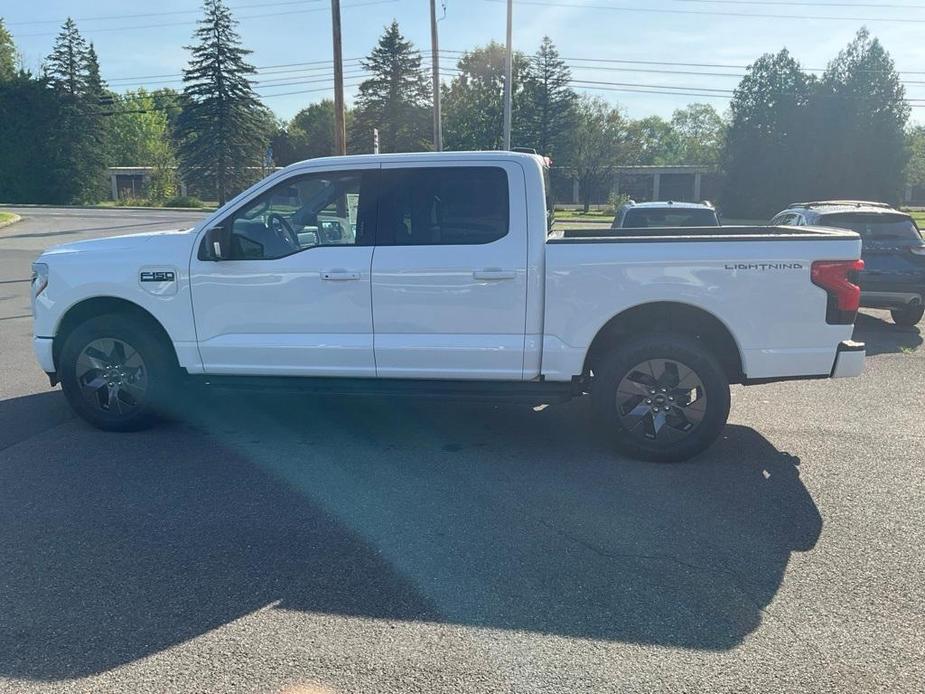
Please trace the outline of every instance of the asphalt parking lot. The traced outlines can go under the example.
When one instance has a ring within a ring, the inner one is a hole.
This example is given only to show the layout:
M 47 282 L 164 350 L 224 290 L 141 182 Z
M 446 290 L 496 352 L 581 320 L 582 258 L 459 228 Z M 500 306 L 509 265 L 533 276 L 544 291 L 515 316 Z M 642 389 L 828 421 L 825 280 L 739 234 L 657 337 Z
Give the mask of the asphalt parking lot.
M 860 379 L 734 387 L 731 421 L 721 442 L 691 464 L 659 466 L 617 458 L 592 429 L 587 401 L 534 408 L 359 398 L 324 398 L 250 394 L 190 395 L 181 421 L 137 434 L 105 434 L 77 421 L 32 360 L 28 265 L 41 249 L 59 242 L 193 224 L 198 215 L 163 211 L 13 209 L 25 218 L 0 234 L 0 691 L 240 692 L 919 692 L 925 677 L 925 352 L 923 330 L 894 327 L 880 311 L 861 315 L 856 334 L 870 348 L 866 372 Z

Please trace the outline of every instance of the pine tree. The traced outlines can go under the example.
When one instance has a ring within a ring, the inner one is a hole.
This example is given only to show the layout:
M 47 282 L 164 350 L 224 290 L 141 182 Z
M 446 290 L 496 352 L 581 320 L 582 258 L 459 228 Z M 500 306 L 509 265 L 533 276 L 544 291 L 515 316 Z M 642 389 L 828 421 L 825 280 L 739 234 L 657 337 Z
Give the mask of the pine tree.
M 101 79 L 100 67 L 98 57 L 92 42 L 87 49 L 86 58 L 86 92 L 89 97 L 99 99 L 106 96 L 106 83 Z
M 430 148 L 431 124 L 431 90 L 429 81 L 421 66 L 421 55 L 402 35 L 396 20 L 386 28 L 373 52 L 361 63 L 373 76 L 361 83 L 356 103 L 353 132 L 351 139 L 353 151 L 371 151 L 373 129 L 378 127 L 381 151 L 386 152 L 417 151 Z
M 88 93 L 89 83 L 89 46 L 80 34 L 73 19 L 67 18 L 45 63 L 44 69 L 50 83 L 57 91 L 75 97 L 82 97 Z
M 190 63 L 184 71 L 184 108 L 177 120 L 178 152 L 182 174 L 188 180 L 194 180 L 213 189 L 220 205 L 254 179 L 255 168 L 261 164 L 270 134 L 266 129 L 265 111 L 253 89 L 250 77 L 257 71 L 245 60 L 250 51 L 241 47 L 240 38 L 235 30 L 236 22 L 222 0 L 203 0 L 204 15 L 194 35 L 198 45 L 186 47 L 191 51 Z
M 4 21 L 0 17 L 0 82 L 12 80 L 16 75 L 16 63 L 17 61 L 16 48 L 11 35 L 4 25 Z
M 102 87 L 96 55 L 80 34 L 74 21 L 68 17 L 44 65 L 45 78 L 58 99 L 59 111 L 59 122 L 49 137 L 53 144 L 54 161 L 50 162 L 51 173 L 50 198 L 58 202 L 78 202 L 95 201 L 102 191 L 105 157 L 99 100 Z
M 570 149 L 570 142 L 573 137 L 577 120 L 577 94 L 570 87 L 571 73 L 566 63 L 562 59 L 549 36 L 544 36 L 541 46 L 533 58 L 525 76 L 526 122 L 524 126 L 523 141 L 518 144 L 535 148 L 539 153 L 550 156 L 558 163 Z

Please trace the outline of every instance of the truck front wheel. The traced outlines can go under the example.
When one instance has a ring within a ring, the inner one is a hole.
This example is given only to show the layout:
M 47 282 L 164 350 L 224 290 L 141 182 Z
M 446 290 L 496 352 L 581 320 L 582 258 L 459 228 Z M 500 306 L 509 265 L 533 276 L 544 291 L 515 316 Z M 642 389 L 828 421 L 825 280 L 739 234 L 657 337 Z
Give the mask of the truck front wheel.
M 654 334 L 629 339 L 601 358 L 593 367 L 591 398 L 600 424 L 613 439 L 619 452 L 633 458 L 659 462 L 675 462 L 687 460 L 709 447 L 721 433 L 727 421 L 730 404 L 729 382 L 716 358 L 695 339 L 682 335 Z
M 158 412 L 166 408 L 176 377 L 177 369 L 170 351 L 142 321 L 130 315 L 110 314 L 95 317 L 78 326 L 65 340 L 59 359 L 59 373 L 63 391 L 72 408 L 84 419 L 98 428 L 113 431 L 132 431 L 148 428 L 157 418 Z

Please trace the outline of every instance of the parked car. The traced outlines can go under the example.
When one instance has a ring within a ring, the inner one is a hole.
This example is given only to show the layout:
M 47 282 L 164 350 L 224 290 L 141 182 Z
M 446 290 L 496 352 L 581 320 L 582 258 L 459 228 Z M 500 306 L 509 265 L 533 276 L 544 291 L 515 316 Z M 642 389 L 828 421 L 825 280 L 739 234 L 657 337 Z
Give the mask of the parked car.
M 104 430 L 132 430 L 144 427 L 183 393 L 176 384 L 194 379 L 207 386 L 292 387 L 314 391 L 500 397 L 542 404 L 589 393 L 601 425 L 624 454 L 652 460 L 683 460 L 705 449 L 722 431 L 730 408 L 730 383 L 855 376 L 863 370 L 865 345 L 850 341 L 860 289 L 848 279 L 858 266 L 861 239 L 852 231 L 763 227 L 658 229 L 632 235 L 593 236 L 594 231 L 548 232 L 543 159 L 511 152 L 424 153 L 313 159 L 272 174 L 187 231 L 146 233 L 66 244 L 44 252 L 33 267 L 34 349 L 40 364 L 80 416 Z M 339 234 L 324 229 L 321 219 L 345 219 Z
M 688 227 L 716 227 L 721 225 L 716 210 L 709 202 L 690 202 L 658 201 L 637 203 L 631 200 L 618 208 L 611 229 L 630 228 Z
M 913 326 L 920 322 L 925 314 L 925 245 L 921 233 L 912 217 L 883 203 L 845 200 L 831 200 L 794 204 L 774 217 L 769 224 L 794 226 L 813 225 L 849 229 L 860 234 L 862 241 L 862 257 L 866 266 L 858 275 L 861 288 L 861 307 L 889 309 L 895 323 L 904 326 Z

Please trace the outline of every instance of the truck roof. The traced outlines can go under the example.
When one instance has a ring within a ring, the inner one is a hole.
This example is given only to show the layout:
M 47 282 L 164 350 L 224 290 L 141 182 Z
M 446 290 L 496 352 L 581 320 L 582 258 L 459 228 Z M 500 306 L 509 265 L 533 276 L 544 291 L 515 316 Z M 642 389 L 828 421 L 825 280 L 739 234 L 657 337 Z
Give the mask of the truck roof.
M 495 150 L 489 151 L 461 151 L 392 153 L 388 154 L 363 154 L 315 158 L 294 163 L 286 167 L 287 169 L 322 163 L 326 165 L 341 163 L 346 166 L 384 162 L 394 163 L 427 161 L 432 159 L 436 163 L 440 161 L 458 161 L 462 160 L 476 162 L 502 159 L 528 161 L 545 163 L 545 159 L 541 155 L 518 152 Z
M 698 202 L 676 201 L 666 200 L 668 201 L 657 201 L 641 202 L 637 203 L 632 201 L 626 203 L 626 207 L 639 208 L 663 208 L 668 207 L 672 208 L 693 209 L 713 209 L 713 206 L 707 202 Z

